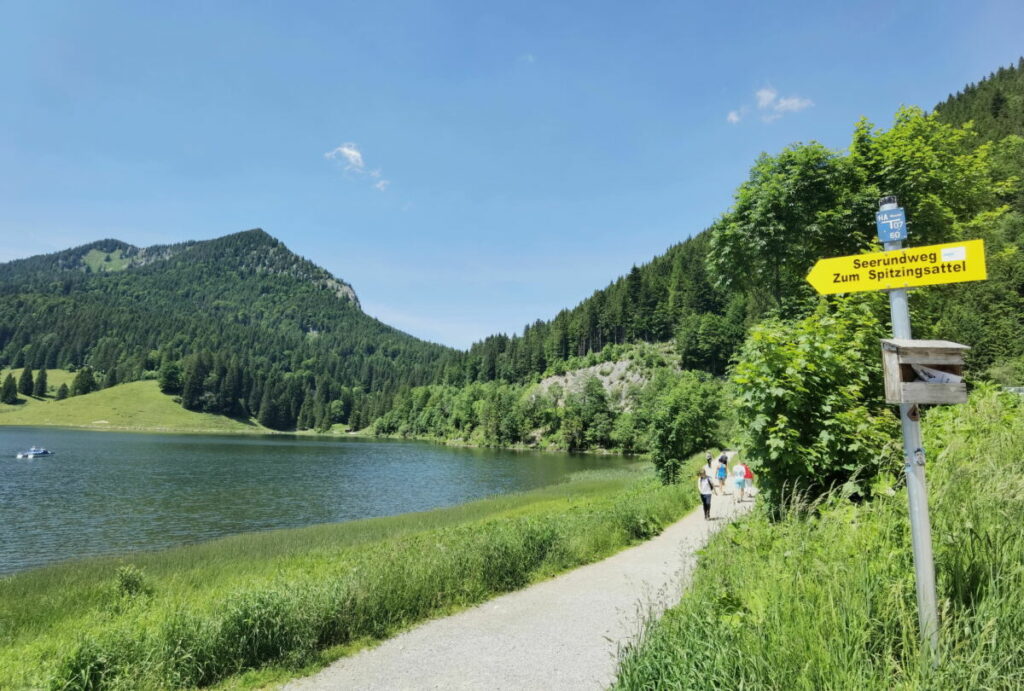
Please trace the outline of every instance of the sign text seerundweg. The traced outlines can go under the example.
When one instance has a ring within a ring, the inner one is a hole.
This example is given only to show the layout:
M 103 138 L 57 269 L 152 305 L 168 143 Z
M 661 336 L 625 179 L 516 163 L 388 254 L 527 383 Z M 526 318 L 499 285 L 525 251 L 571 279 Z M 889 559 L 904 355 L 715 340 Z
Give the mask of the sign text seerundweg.
M 819 294 L 830 294 L 894 289 L 930 285 L 985 280 L 987 276 L 983 239 L 898 250 L 820 259 L 806 277 Z

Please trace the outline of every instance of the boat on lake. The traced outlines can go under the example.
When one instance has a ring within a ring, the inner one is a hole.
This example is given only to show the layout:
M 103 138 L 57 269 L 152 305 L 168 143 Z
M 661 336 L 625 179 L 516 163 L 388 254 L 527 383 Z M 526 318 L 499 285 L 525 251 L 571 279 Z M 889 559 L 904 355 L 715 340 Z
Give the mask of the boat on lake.
M 38 457 L 55 455 L 54 453 L 44 448 L 32 446 L 29 450 L 21 452 L 16 455 L 16 458 L 21 459 L 33 459 Z

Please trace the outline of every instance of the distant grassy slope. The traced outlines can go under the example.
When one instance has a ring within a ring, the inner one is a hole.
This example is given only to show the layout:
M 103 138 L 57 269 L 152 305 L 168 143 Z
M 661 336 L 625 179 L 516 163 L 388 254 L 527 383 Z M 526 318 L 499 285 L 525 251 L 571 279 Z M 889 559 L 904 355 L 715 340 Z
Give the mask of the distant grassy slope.
M 122 250 L 119 248 L 109 252 L 104 252 L 98 249 L 92 249 L 82 258 L 82 262 L 94 272 L 98 272 L 121 271 L 128 267 L 131 263 L 130 259 L 126 258 Z
M 75 373 L 67 370 L 55 369 L 49 369 L 47 373 L 48 396 L 54 396 L 62 383 L 66 383 L 70 389 Z M 0 383 L 8 374 L 12 374 L 17 382 L 20 378 L 23 368 L 8 369 L 0 368 Z M 38 374 L 38 370 L 32 370 L 33 378 Z M 21 396 L 22 400 L 26 397 Z
M 113 387 L 82 396 L 76 396 L 60 401 L 21 398 L 24 402 L 17 406 L 0 405 L 0 426 L 55 426 L 144 431 L 177 432 L 213 432 L 236 433 L 271 432 L 254 422 L 243 422 L 218 415 L 188 411 L 160 392 L 156 381 L 139 381 Z M 54 370 L 52 380 L 48 371 L 48 381 L 59 381 L 59 370 Z

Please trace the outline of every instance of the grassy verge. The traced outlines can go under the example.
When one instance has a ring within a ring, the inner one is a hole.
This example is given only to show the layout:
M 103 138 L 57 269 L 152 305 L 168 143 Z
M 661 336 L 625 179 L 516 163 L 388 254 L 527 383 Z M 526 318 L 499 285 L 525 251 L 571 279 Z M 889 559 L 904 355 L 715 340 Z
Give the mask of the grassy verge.
M 1024 589 L 1024 481 L 1017 467 L 1024 454 L 1024 405 L 1019 397 L 986 391 L 974 393 L 968 405 L 932 410 L 925 421 L 926 447 L 930 452 L 929 489 L 942 623 L 942 665 L 933 672 L 921 661 L 905 490 L 893 490 L 868 505 L 855 506 L 837 495 L 813 507 L 794 504 L 786 519 L 774 524 L 758 514 L 723 531 L 704 551 L 692 586 L 678 606 L 648 628 L 640 645 L 623 656 L 616 688 L 631 689 L 746 688 L 753 689 L 1007 689 L 1024 687 L 1024 611 L 1019 602 Z
M 198 545 L 116 559 L 96 559 L 44 568 L 0 579 L 0 688 L 179 688 L 219 684 L 250 688 L 321 664 L 367 642 L 386 637 L 420 620 L 450 612 L 607 555 L 654 534 L 695 504 L 691 486 L 661 487 L 649 470 L 583 472 L 569 482 L 528 493 L 498 497 L 438 511 L 293 530 L 243 535 Z

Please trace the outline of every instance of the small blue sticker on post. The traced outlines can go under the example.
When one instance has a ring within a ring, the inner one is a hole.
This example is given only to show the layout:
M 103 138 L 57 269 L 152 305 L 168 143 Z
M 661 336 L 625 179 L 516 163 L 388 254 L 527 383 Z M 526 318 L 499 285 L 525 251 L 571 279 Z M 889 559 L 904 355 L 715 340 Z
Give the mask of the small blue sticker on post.
M 882 243 L 900 241 L 907 239 L 907 229 L 905 217 L 905 213 L 903 208 L 896 208 L 876 212 L 876 221 L 877 237 Z

